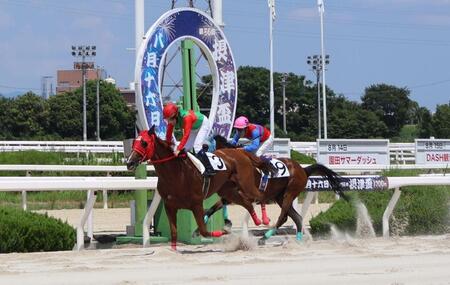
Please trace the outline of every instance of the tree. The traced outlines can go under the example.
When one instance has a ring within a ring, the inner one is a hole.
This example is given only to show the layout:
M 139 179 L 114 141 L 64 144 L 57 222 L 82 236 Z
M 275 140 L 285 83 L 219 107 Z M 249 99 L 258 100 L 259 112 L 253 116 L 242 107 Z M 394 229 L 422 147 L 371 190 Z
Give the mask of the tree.
M 79 91 L 75 90 L 74 92 L 69 92 L 58 94 L 49 98 L 48 100 L 50 112 L 50 120 L 48 133 L 51 134 L 60 139 L 71 140 L 81 140 L 83 136 L 82 110 L 81 95 Z
M 387 131 L 387 127 L 377 116 L 374 112 L 363 109 L 359 103 L 348 101 L 344 96 L 339 96 L 337 97 L 330 97 L 329 104 L 329 114 L 328 118 L 329 124 L 329 137 L 336 138 L 346 138 L 350 139 L 367 138 L 380 138 L 384 137 Z
M 102 140 L 115 140 L 122 139 L 134 136 L 135 117 L 135 113 L 126 106 L 126 103 L 118 90 L 112 84 L 102 81 L 100 82 L 100 132 Z M 63 93 L 50 97 L 49 101 L 51 117 L 49 132 L 58 136 L 64 139 L 82 139 L 83 133 L 82 94 L 82 89 L 80 88 L 72 92 Z M 86 86 L 87 102 L 87 135 L 88 139 L 96 139 L 96 81 L 88 81 Z
M 11 139 L 12 137 L 12 131 L 11 133 L 12 127 L 11 129 L 13 119 L 10 114 L 10 110 L 12 109 L 12 103 L 13 105 L 12 99 L 6 98 L 2 96 L 0 96 L 0 139 Z
M 13 100 L 9 110 L 8 110 L 11 120 L 8 126 L 7 126 L 12 135 L 12 138 L 18 139 L 19 138 L 25 140 L 40 139 L 47 134 L 46 131 L 48 127 L 49 120 L 48 105 L 47 101 L 41 97 L 31 92 L 25 94 L 20 96 Z
M 427 108 L 423 107 L 420 107 L 418 111 L 418 127 L 417 125 L 418 131 L 418 137 L 421 138 L 428 138 L 432 135 L 433 129 L 432 116 L 430 112 Z
M 432 118 L 433 126 L 433 133 L 436 138 L 446 139 L 450 139 L 450 104 L 445 104 L 441 105 L 437 105 L 436 111 Z
M 365 89 L 365 93 L 362 97 L 362 105 L 364 109 L 375 112 L 375 113 L 385 124 L 388 128 L 387 136 L 392 137 L 397 136 L 402 126 L 408 122 L 408 116 L 412 103 L 413 102 L 409 99 L 410 91 L 406 88 L 399 88 L 391 85 L 383 84 L 379 84 L 377 85 L 372 85 Z
M 117 88 L 112 84 L 101 80 L 100 85 L 100 135 L 103 140 L 120 140 L 133 137 L 135 136 L 136 113 L 127 106 L 123 97 Z M 96 81 L 89 81 L 87 85 L 88 119 L 88 136 L 95 139 L 96 125 Z

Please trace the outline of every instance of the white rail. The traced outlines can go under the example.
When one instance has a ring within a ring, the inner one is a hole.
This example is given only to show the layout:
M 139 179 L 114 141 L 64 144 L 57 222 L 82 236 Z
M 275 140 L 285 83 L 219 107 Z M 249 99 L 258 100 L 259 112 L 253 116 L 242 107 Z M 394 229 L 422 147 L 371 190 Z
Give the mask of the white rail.
M 93 190 L 135 190 L 156 189 L 157 185 L 157 177 L 150 177 L 146 179 L 136 179 L 133 177 L 38 177 L 5 177 L 0 180 L 0 191 L 12 192 L 23 191 L 65 191 L 69 190 L 76 191 L 89 191 L 88 199 L 77 229 L 77 243 L 74 249 L 81 250 L 84 245 L 84 226 L 92 210 L 96 197 Z M 433 176 L 429 177 L 387 177 L 390 190 L 395 187 L 396 190 L 383 215 L 383 236 L 389 236 L 389 218 L 400 196 L 400 187 L 416 185 L 450 185 L 450 176 Z M 160 200 L 158 193 L 156 192 L 155 197 L 147 213 L 143 223 L 144 233 L 143 246 L 149 245 L 149 226 Z M 301 210 L 302 214 L 306 212 L 312 199 L 310 198 L 316 193 L 310 192 L 307 196 Z M 88 229 L 88 233 L 93 231 Z
M 0 180 L 0 191 L 6 192 L 29 191 L 89 191 L 86 205 L 81 216 L 79 225 L 77 227 L 77 243 L 74 249 L 79 250 L 83 248 L 84 244 L 84 227 L 89 216 L 92 221 L 92 209 L 96 199 L 96 195 L 94 195 L 94 190 L 141 190 L 156 189 L 157 183 L 157 177 L 150 177 L 146 179 L 136 179 L 133 177 L 49 177 L 2 177 Z M 92 239 L 92 222 L 88 225 L 88 236 Z
M 0 141 L 0 151 L 4 152 L 17 151 L 33 150 L 42 151 L 54 151 L 58 152 L 79 153 L 85 153 L 89 152 L 94 153 L 111 153 L 115 152 L 119 153 L 123 153 L 123 141 L 54 141 Z

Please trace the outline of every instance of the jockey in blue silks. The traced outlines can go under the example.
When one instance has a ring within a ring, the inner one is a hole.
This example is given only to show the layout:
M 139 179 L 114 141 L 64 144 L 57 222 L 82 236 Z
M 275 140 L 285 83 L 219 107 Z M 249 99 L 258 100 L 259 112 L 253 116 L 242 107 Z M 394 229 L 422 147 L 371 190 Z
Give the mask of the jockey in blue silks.
M 266 151 L 273 143 L 273 137 L 268 129 L 263 126 L 256 124 L 251 124 L 248 119 L 244 116 L 240 116 L 235 120 L 234 127 L 236 130 L 231 143 L 236 146 L 240 138 L 244 137 L 250 140 L 250 144 L 243 147 L 243 150 L 253 153 L 257 156 L 263 155 Z M 265 204 L 261 203 L 262 219 L 264 225 L 268 225 L 270 223 L 270 219 L 267 216 Z M 254 212 L 255 217 L 252 217 L 256 225 L 258 225 L 262 222 L 256 217 L 256 213 Z M 264 185 L 263 190 L 267 182 L 268 176 L 264 176 Z M 224 210 L 224 216 L 226 211 Z

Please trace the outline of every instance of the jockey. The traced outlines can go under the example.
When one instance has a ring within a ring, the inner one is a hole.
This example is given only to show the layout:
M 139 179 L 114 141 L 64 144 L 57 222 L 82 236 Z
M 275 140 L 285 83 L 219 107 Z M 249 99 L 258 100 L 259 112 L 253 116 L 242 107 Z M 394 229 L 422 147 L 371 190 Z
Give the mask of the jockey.
M 269 130 L 261 125 L 255 124 L 250 123 L 248 119 L 244 116 L 240 116 L 235 120 L 234 127 L 236 131 L 231 144 L 236 145 L 241 137 L 248 138 L 251 142 L 250 144 L 243 147 L 245 151 L 253 153 L 257 156 L 262 156 L 273 143 L 273 137 Z M 270 220 L 267 216 L 265 204 L 261 203 L 261 207 L 263 223 L 267 226 L 270 222 Z M 263 182 L 266 186 L 268 176 L 263 176 Z M 265 161 L 268 158 L 262 157 Z M 264 185 L 263 189 L 266 187 Z
M 183 129 L 183 136 L 174 152 L 177 157 L 183 148 L 189 151 L 193 149 L 195 151 L 196 155 L 206 168 L 204 175 L 209 176 L 216 174 L 208 159 L 204 149 L 203 150 L 203 145 L 207 139 L 210 129 L 209 121 L 207 117 L 199 112 L 195 112 L 192 110 L 183 110 L 173 103 L 167 103 L 163 109 L 163 115 L 168 124 L 166 135 L 166 141 L 169 143 L 173 143 L 173 132 L 174 128 Z

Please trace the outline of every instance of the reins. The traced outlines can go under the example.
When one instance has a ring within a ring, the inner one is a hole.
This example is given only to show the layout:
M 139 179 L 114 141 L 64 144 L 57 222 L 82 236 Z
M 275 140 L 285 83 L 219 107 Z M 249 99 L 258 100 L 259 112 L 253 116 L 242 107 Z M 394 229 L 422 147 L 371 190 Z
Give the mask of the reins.
M 171 156 L 157 160 L 153 160 L 151 159 L 149 160 L 153 163 L 151 164 L 160 164 L 171 160 L 178 157 L 186 157 L 186 154 L 182 153 L 184 154 L 181 154 L 177 156 L 173 154 Z

